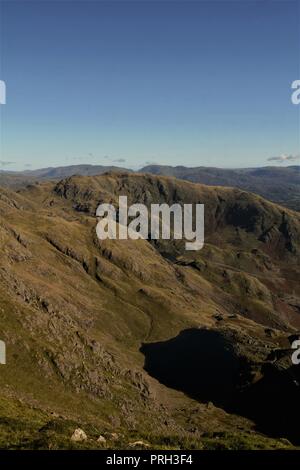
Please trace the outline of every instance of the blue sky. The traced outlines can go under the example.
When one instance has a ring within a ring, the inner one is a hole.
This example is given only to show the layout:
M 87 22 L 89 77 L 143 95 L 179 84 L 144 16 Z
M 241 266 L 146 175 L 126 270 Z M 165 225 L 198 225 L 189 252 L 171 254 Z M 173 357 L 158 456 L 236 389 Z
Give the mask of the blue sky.
M 299 154 L 299 107 L 291 104 L 291 82 L 300 78 L 300 1 L 175 1 L 79 1 L 0 1 L 0 78 L 7 84 L 7 104 L 1 107 L 1 155 L 2 169 L 19 169 L 85 163 L 115 165 L 138 168 L 150 162 L 171 165 L 238 167 L 267 165 L 270 157 Z

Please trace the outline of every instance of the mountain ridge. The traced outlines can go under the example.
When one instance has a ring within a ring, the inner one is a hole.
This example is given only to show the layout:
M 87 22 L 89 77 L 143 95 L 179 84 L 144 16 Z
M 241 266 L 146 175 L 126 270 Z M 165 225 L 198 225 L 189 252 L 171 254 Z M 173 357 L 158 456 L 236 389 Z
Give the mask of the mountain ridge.
M 271 166 L 252 168 L 230 169 L 207 167 L 193 167 L 175 166 L 149 165 L 140 169 L 135 173 L 146 173 L 169 176 L 174 176 L 180 179 L 187 180 L 196 183 L 218 186 L 237 187 L 260 195 L 274 202 L 298 211 L 300 210 L 300 167 L 295 165 L 284 167 Z M 82 176 L 87 175 L 91 176 L 112 171 L 119 172 L 126 172 L 131 173 L 133 170 L 118 167 L 98 165 L 73 165 L 64 167 L 53 167 L 37 170 L 28 170 L 24 172 L 0 172 L 0 185 L 11 187 L 16 189 L 22 187 L 26 184 L 33 184 L 37 181 L 50 180 L 56 179 L 57 180 L 77 174 Z

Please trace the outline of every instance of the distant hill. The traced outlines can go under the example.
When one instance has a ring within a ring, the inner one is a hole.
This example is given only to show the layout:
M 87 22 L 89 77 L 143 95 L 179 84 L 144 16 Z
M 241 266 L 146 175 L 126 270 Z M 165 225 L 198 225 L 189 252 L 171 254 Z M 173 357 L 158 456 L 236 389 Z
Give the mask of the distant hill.
M 13 189 L 19 189 L 29 184 L 33 184 L 45 180 L 60 180 L 68 177 L 77 175 L 82 176 L 93 176 L 100 175 L 107 172 L 132 172 L 132 170 L 114 166 L 95 165 L 85 164 L 75 165 L 56 167 L 50 167 L 33 170 L 27 170 L 23 172 L 5 171 L 0 171 L 0 186 Z
M 35 170 L 31 170 L 24 172 L 24 175 L 45 179 L 60 179 L 75 175 L 86 176 L 93 176 L 113 171 L 132 171 L 120 167 L 114 166 L 95 165 L 85 164 L 76 165 L 57 167 L 51 167 L 40 169 Z
M 5 188 L 18 189 L 30 184 L 34 183 L 37 179 L 29 175 L 24 175 L 26 174 L 16 172 L 12 172 L 0 171 L 0 187 Z
M 176 166 L 151 165 L 141 168 L 141 172 L 159 175 L 171 176 L 197 183 L 212 185 L 235 187 L 258 194 L 272 201 L 298 211 L 300 210 L 300 166 L 276 167 L 272 166 L 257 168 L 235 169 L 226 169 L 210 167 L 200 167 L 190 168 L 183 166 Z
M 296 211 L 300 211 L 300 166 L 278 167 L 271 166 L 258 168 L 234 169 L 227 169 L 208 167 L 198 167 L 190 168 L 183 166 L 176 166 L 150 165 L 144 167 L 137 172 L 140 173 L 150 173 L 156 175 L 171 176 L 192 182 L 204 184 L 212 186 L 219 186 L 234 187 L 255 193 L 273 202 L 280 204 Z M 90 165 L 76 165 L 44 168 L 35 170 L 30 170 L 23 172 L 0 172 L 0 186 L 18 189 L 34 182 L 46 180 L 59 180 L 73 176 L 94 176 L 103 174 L 109 172 L 118 172 L 133 173 L 133 170 L 127 169 L 121 167 L 100 165 Z

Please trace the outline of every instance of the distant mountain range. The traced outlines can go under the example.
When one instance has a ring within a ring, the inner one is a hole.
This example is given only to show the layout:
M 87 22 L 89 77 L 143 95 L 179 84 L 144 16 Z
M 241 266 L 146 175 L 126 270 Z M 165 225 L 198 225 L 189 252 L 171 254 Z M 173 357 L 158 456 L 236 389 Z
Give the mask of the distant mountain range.
M 235 187 L 258 194 L 272 201 L 298 211 L 300 210 L 300 166 L 276 167 L 272 166 L 256 168 L 234 169 L 227 169 L 208 167 L 202 167 L 190 168 L 182 166 L 171 166 L 151 165 L 143 168 L 139 171 L 158 175 L 173 176 L 196 183 L 217 186 Z
M 93 165 L 87 164 L 79 164 L 81 165 L 76 165 L 57 167 L 51 167 L 34 170 L 30 170 L 23 173 L 26 175 L 44 179 L 60 179 L 75 175 L 86 176 L 93 176 L 107 172 L 116 171 L 125 171 L 129 172 L 133 171 L 116 166 Z
M 255 168 L 232 169 L 228 169 L 209 167 L 195 167 L 191 168 L 183 166 L 177 166 L 149 165 L 138 170 L 138 173 L 148 173 L 156 175 L 172 176 L 195 183 L 199 183 L 214 186 L 221 186 L 234 187 L 258 194 L 269 200 L 287 207 L 300 212 L 300 166 L 295 166 L 281 167 L 271 166 Z M 73 166 L 56 167 L 52 167 L 22 172 L 0 172 L 0 186 L 9 187 L 17 189 L 38 180 L 58 180 L 75 175 L 84 176 L 93 176 L 102 174 L 108 172 L 133 172 L 133 170 L 115 166 L 91 165 L 71 165 Z

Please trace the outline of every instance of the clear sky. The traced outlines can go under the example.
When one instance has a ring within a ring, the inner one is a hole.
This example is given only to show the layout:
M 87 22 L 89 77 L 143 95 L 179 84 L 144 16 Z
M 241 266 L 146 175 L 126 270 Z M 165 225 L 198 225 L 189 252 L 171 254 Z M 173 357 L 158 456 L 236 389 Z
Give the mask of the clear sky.
M 20 169 L 84 163 L 115 165 L 137 168 L 150 163 L 195 166 L 199 165 L 229 167 L 260 166 L 277 162 L 268 158 L 299 154 L 299 107 L 291 103 L 291 82 L 300 78 L 300 0 L 220 1 L 159 1 L 92 1 L 68 0 L 36 1 L 0 0 L 0 78 L 7 84 L 7 104 L 1 107 L 1 143 L 0 169 Z M 291 159 L 281 164 L 293 164 Z

